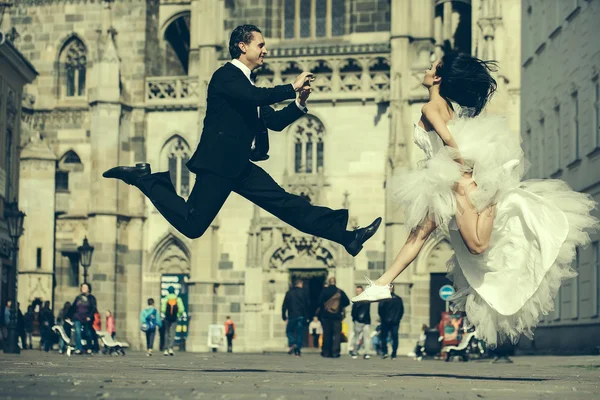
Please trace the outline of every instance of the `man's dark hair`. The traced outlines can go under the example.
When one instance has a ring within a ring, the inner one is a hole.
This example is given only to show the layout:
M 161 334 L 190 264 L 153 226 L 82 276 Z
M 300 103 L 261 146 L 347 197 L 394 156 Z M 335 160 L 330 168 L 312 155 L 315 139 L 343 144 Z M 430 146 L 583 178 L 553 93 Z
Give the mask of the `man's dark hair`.
M 147 301 L 147 304 L 150 306 L 154 304 L 154 300 L 153 298 L 149 298 Z
M 242 53 L 238 45 L 241 41 L 247 44 L 250 44 L 253 38 L 253 32 L 262 33 L 259 28 L 253 25 L 242 25 L 235 28 L 232 32 L 230 37 L 229 46 L 229 51 L 232 59 L 236 59 L 240 57 Z
M 355 288 L 358 289 L 364 290 L 363 286 L 359 285 Z

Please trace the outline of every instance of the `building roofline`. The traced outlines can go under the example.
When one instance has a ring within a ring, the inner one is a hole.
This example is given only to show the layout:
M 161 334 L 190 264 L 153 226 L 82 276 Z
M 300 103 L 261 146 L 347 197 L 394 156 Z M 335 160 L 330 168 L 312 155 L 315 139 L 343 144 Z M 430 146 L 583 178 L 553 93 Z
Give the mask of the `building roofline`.
M 3 54 L 8 61 L 8 62 L 12 64 L 15 70 L 25 79 L 26 83 L 31 83 L 34 81 L 38 74 L 37 70 L 35 68 L 23 54 L 9 41 L 6 41 L 2 44 L 0 44 L 0 54 Z

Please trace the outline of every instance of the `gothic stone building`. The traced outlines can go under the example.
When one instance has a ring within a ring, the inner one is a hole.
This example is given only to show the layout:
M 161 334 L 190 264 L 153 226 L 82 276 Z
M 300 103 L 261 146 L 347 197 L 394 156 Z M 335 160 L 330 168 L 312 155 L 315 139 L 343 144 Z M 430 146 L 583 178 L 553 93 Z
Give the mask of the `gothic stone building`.
M 21 0 L 12 11 L 12 22 L 21 34 L 17 45 L 41 74 L 26 90 L 36 103 L 25 106 L 23 123 L 34 138 L 26 147 L 36 164 L 24 164 L 21 196 L 35 198 L 36 219 L 27 219 L 27 231 L 34 232 L 24 240 L 21 269 L 32 277 L 20 292 L 22 304 L 36 297 L 52 299 L 56 308 L 73 299 L 83 278 L 76 250 L 86 236 L 95 249 L 89 275 L 100 309 L 115 312 L 118 336 L 138 347 L 142 344 L 138 316 L 148 297 L 160 298 L 162 281 L 170 274 L 185 274 L 187 282 L 184 289 L 188 299 L 188 351 L 206 351 L 209 324 L 221 324 L 228 314 L 237 323 L 237 350 L 254 351 L 286 348 L 285 331 L 279 308 L 292 277 L 304 278 L 313 306 L 327 276 L 336 276 L 338 285 L 350 295 L 365 276 L 376 277 L 393 258 L 407 237 L 402 221 L 402 210 L 390 203 L 385 180 L 400 168 L 413 166 L 423 156 L 412 143 L 412 129 L 428 93 L 419 85 L 425 69 L 444 46 L 507 60 L 497 105 L 500 110 L 518 109 L 519 70 L 509 67 L 509 51 L 519 46 L 520 1 L 363 0 Z M 149 161 L 154 171 L 168 170 L 180 195 L 187 197 L 195 179 L 184 166 L 200 138 L 206 106 L 206 86 L 214 70 L 229 60 L 227 45 L 230 30 L 242 23 L 254 23 L 263 30 L 269 53 L 256 84 L 269 86 L 291 81 L 301 70 L 311 70 L 318 76 L 308 106 L 311 112 L 282 132 L 271 132 L 271 158 L 260 165 L 288 190 L 331 208 L 349 207 L 352 225 L 364 225 L 383 215 L 385 224 L 354 259 L 339 245 L 298 232 L 233 193 L 207 232 L 198 240 L 189 240 L 173 230 L 139 191 L 120 182 L 100 178 L 103 171 L 115 165 Z M 430 241 L 414 266 L 397 280 L 396 287 L 407 307 L 401 330 L 401 352 L 410 350 L 422 324 L 436 323 L 444 306 L 436 292 L 445 281 L 445 261 L 452 252 L 441 234 Z M 34 263 L 36 252 L 54 255 L 54 262 Z

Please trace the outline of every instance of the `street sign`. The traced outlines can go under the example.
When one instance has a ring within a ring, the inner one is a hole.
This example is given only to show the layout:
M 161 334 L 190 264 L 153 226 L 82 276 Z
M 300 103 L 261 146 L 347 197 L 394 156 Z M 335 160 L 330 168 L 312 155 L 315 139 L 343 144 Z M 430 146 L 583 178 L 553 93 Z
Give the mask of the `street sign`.
M 440 288 L 439 293 L 440 298 L 445 301 L 449 301 L 448 300 L 455 292 L 454 288 L 450 285 L 445 285 Z

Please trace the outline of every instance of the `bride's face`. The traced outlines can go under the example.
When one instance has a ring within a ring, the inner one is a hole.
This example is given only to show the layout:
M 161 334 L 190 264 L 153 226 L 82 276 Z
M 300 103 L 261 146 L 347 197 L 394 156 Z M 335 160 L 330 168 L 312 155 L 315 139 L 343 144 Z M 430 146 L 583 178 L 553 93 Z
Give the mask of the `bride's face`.
M 425 74 L 423 78 L 422 84 L 427 88 L 431 88 L 434 84 L 438 84 L 441 80 L 436 74 L 437 67 L 440 61 L 439 59 L 438 59 L 431 64 L 429 68 L 425 70 Z

